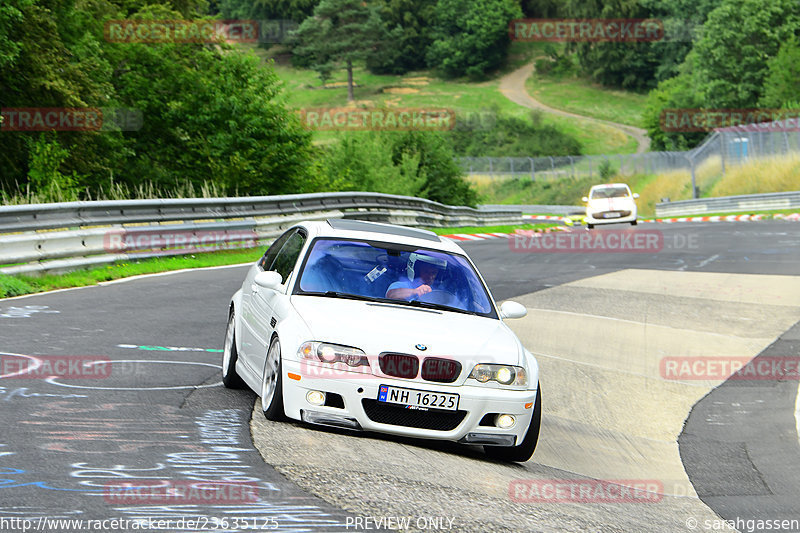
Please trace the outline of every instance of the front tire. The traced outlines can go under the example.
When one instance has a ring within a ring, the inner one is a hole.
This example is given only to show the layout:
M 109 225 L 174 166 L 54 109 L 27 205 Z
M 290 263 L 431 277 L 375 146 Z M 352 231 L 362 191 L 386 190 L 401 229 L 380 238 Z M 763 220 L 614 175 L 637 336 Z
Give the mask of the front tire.
M 510 462 L 524 462 L 529 460 L 532 456 L 535 450 L 538 440 L 541 422 L 541 393 L 540 386 L 537 386 L 537 394 L 535 402 L 533 415 L 529 426 L 524 438 L 520 444 L 516 446 L 484 446 L 484 451 L 487 457 L 498 460 Z
M 228 388 L 237 389 L 242 388 L 245 384 L 236 371 L 236 363 L 238 359 L 238 352 L 236 347 L 235 330 L 235 315 L 233 311 L 230 314 L 226 332 L 223 352 L 222 371 L 222 381 L 224 386 Z
M 285 420 L 285 415 L 283 403 L 282 382 L 282 371 L 280 342 L 278 338 L 274 337 L 270 345 L 267 355 L 264 371 L 262 378 L 261 393 L 262 412 L 267 419 L 274 421 Z
M 632 226 L 637 226 L 638 224 L 638 220 L 633 220 L 631 223 Z
M 592 224 L 588 224 L 587 222 L 587 229 L 591 229 L 590 230 L 594 228 L 594 225 Z

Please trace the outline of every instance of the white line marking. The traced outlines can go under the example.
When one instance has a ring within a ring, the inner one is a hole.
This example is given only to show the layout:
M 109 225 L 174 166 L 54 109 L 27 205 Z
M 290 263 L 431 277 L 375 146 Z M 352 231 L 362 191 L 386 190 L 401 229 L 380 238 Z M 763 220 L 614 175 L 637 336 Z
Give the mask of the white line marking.
M 143 278 L 160 276 L 188 272 L 210 270 L 248 266 L 254 264 L 255 262 L 208 267 L 191 268 L 165 272 L 139 275 L 123 278 L 116 280 L 104 282 L 100 282 L 94 285 L 90 285 L 78 287 L 74 287 L 34 293 L 20 296 L 4 298 L 0 298 L 0 302 L 15 300 L 58 293 L 63 292 L 79 290 L 93 287 L 102 286 L 118 283 L 122 283 Z
M 795 412 L 796 424 L 796 428 L 798 436 L 798 440 L 800 441 L 800 383 L 798 386 L 798 392 L 796 400 L 796 408 Z
M 699 264 L 698 264 L 697 268 L 702 268 L 706 266 L 708 264 L 714 261 L 720 257 L 719 254 L 717 254 L 703 261 Z
M 29 367 L 24 368 L 17 372 L 8 374 L 0 375 L 0 379 L 10 377 L 16 376 L 30 372 L 38 368 L 42 365 L 42 360 L 30 355 L 12 353 L 4 352 L 0 352 L 0 355 L 4 355 L 27 358 L 33 360 L 35 364 L 35 366 L 31 368 Z
M 222 381 L 209 385 L 191 385 L 163 387 L 102 387 L 90 386 L 72 385 L 57 382 L 55 375 L 44 380 L 48 383 L 69 388 L 73 388 L 97 390 L 143 391 L 162 390 L 170 390 L 193 389 L 217 387 L 222 385 Z M 221 366 L 213 364 L 198 362 L 165 361 L 159 360 L 114 360 L 109 363 L 149 363 L 176 364 L 206 366 L 217 368 L 221 370 Z M 87 365 L 108 363 L 108 361 L 97 361 L 88 363 Z
M 458 237 L 460 237 L 469 240 L 483 240 L 479 237 L 476 237 L 470 234 L 453 234 L 453 236 Z

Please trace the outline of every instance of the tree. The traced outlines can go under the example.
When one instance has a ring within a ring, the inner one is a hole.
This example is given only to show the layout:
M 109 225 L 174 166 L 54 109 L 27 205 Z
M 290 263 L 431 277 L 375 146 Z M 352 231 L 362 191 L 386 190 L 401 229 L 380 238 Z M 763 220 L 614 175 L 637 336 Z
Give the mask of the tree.
M 16 33 L 15 29 L 23 20 L 23 10 L 32 4 L 32 0 L 8 0 L 8 2 L 0 6 L 0 68 L 4 68 L 15 61 L 22 47 L 20 43 L 11 37 L 11 33 Z
M 724 0 L 720 6 L 710 13 L 703 30 L 703 36 L 693 49 L 696 89 L 700 92 L 703 103 L 710 108 L 745 108 L 755 106 L 759 100 L 767 73 L 769 59 L 777 55 L 781 44 L 800 31 L 800 4 L 795 0 Z
M 219 0 L 219 10 L 226 19 L 264 19 L 291 20 L 299 23 L 311 15 L 320 0 Z
M 368 57 L 367 66 L 371 71 L 378 73 L 400 74 L 410 71 L 425 68 L 427 50 L 432 40 L 429 25 L 435 14 L 436 0 L 383 0 L 383 6 L 381 10 L 381 17 L 390 32 L 381 42 L 373 54 Z
M 372 3 L 368 4 L 360 0 L 322 0 L 314 10 L 313 16 L 306 19 L 292 37 L 293 51 L 302 56 L 310 56 L 312 68 L 324 73 L 343 64 L 347 71 L 348 85 L 348 101 L 354 101 L 353 76 L 353 66 L 355 62 L 366 60 L 386 36 L 386 29 L 380 17 L 378 4 Z
M 453 149 L 441 132 L 430 132 L 410 131 L 401 133 L 397 138 L 392 153 L 392 157 L 396 165 L 409 158 L 418 162 L 416 174 L 422 181 L 420 196 L 431 200 L 450 205 L 467 206 L 475 207 L 478 198 L 476 193 L 464 178 L 462 169 L 455 163 Z
M 506 58 L 510 42 L 508 27 L 510 21 L 523 17 L 518 0 L 438 0 L 430 29 L 433 39 L 427 53 L 427 61 L 429 66 L 440 69 L 449 76 L 456 77 L 465 75 L 475 79 L 484 78 L 488 72 L 501 66 Z
M 768 108 L 778 108 L 797 99 L 800 94 L 800 46 L 797 38 L 794 37 L 782 44 L 778 54 L 767 62 L 767 73 L 764 85 L 764 93 L 759 102 L 760 106 Z

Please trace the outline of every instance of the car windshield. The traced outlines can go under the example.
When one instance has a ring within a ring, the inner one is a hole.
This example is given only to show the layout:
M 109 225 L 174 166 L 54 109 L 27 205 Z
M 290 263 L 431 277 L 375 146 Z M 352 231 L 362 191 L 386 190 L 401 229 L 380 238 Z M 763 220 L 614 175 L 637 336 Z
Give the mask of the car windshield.
M 627 187 L 621 186 L 616 187 L 605 187 L 593 189 L 591 192 L 591 199 L 617 198 L 621 198 L 630 196 Z
M 471 264 L 461 255 L 404 245 L 353 240 L 321 238 L 314 241 L 308 253 L 294 293 L 374 300 L 474 314 L 493 318 L 497 317 L 484 285 Z

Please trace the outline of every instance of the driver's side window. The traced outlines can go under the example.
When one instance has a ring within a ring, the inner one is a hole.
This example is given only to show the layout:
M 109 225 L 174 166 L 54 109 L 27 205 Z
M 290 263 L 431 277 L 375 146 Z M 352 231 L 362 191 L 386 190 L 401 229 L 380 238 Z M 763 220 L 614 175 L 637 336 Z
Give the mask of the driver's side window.
M 273 242 L 259 262 L 258 265 L 263 271 L 273 270 L 273 265 L 276 258 L 281 249 L 291 235 L 295 233 L 296 230 L 292 229 L 283 234 Z

